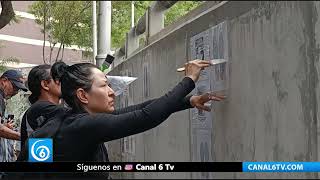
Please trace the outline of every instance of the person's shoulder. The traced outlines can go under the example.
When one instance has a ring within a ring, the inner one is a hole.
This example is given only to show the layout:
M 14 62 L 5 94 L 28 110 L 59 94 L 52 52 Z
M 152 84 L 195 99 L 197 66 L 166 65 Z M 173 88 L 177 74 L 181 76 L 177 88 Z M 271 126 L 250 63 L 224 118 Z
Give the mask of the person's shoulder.
M 88 113 L 74 113 L 71 112 L 67 113 L 68 118 L 73 120 L 74 121 L 79 121 L 77 122 L 81 121 L 84 121 L 89 118 L 90 118 L 90 114 Z
M 55 105 L 54 104 L 48 101 L 37 101 L 31 105 L 30 108 L 30 109 L 34 110 L 33 109 L 37 110 L 51 106 Z
M 47 101 L 42 100 L 40 101 L 41 100 L 37 101 L 33 104 L 32 105 L 33 107 L 42 106 L 47 106 L 56 105 L 54 103 Z
M 66 110 L 66 108 L 64 106 L 57 104 L 52 103 L 48 101 L 39 101 L 35 102 L 35 103 L 31 105 L 30 109 L 32 110 L 30 111 L 42 111 L 48 109 L 57 109 Z
M 90 123 L 91 122 L 87 120 L 91 117 L 89 114 L 90 113 L 75 113 L 71 111 L 68 111 L 66 112 L 64 117 L 65 121 L 66 124 L 74 126 L 74 125 L 78 127 L 82 126 L 86 126 L 84 125 Z
M 43 110 L 45 108 L 49 106 L 50 106 L 50 102 L 40 101 L 42 102 L 36 101 L 38 102 L 33 103 L 29 108 L 27 112 L 28 115 L 31 115 L 35 113 L 37 114 Z

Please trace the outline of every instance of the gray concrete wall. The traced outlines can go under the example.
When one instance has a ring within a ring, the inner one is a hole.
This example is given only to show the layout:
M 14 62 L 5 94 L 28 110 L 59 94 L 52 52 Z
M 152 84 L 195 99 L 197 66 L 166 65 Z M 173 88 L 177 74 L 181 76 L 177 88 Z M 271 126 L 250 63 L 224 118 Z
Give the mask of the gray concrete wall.
M 208 9 L 186 20 L 184 25 L 156 39 L 151 44 L 137 52 L 110 72 L 111 75 L 125 74 L 126 69 L 139 79 L 130 86 L 131 99 L 130 103 L 135 104 L 162 95 L 169 90 L 183 78 L 182 74 L 176 73 L 176 69 L 186 62 L 190 58 L 189 41 L 191 37 L 225 20 L 228 22 L 229 58 L 230 63 L 228 99 L 221 103 L 214 103 L 212 141 L 212 153 L 213 161 L 319 161 L 319 109 L 320 91 L 318 83 L 320 28 L 318 17 L 320 2 L 311 2 L 228 2 L 214 8 Z M 111 160 L 125 160 L 129 157 L 135 161 L 191 161 L 191 142 L 189 109 L 172 115 L 169 119 L 156 128 L 134 136 L 135 146 L 134 153 L 129 154 L 121 151 L 122 141 L 118 140 L 109 143 Z M 318 178 L 318 173 L 213 173 L 213 178 Z M 138 178 L 192 178 L 191 173 L 132 173 L 120 175 L 121 177 Z M 150 94 L 146 98 L 144 94 L 144 74 L 143 67 L 146 62 L 149 66 L 150 78 L 149 88 Z M 124 95 L 118 101 L 121 105 Z

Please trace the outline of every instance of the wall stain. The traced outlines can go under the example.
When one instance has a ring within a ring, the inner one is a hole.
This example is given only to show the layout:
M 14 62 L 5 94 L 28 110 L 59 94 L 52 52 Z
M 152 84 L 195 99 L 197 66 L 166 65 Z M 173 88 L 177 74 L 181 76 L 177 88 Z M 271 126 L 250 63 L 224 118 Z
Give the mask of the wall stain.
M 268 134 L 272 134 L 272 115 L 270 102 L 268 101 L 264 106 L 264 113 L 265 125 L 265 129 Z
M 280 80 L 279 75 L 280 77 L 280 70 L 276 70 L 272 71 L 272 76 L 275 86 L 277 90 L 277 99 L 281 102 L 282 102 L 286 101 L 288 96 L 288 92 L 284 90 L 283 89 L 281 86 Z

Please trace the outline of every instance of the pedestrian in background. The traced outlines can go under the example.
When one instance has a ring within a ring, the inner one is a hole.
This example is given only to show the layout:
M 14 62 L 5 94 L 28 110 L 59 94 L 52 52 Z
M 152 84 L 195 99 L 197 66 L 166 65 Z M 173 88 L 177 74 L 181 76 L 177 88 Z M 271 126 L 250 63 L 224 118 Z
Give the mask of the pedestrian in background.
M 9 157 L 10 157 L 10 154 L 7 148 L 8 147 L 7 142 L 4 138 L 8 139 L 19 140 L 20 140 L 20 133 L 13 130 L 12 124 L 13 122 L 8 121 L 10 122 L 5 121 L 5 112 L 6 108 L 5 101 L 16 95 L 19 91 L 20 90 L 26 91 L 28 90 L 25 86 L 23 81 L 24 79 L 20 71 L 14 70 L 8 70 L 4 72 L 0 78 L 0 112 L 1 120 L 5 123 L 0 124 L 0 162 L 7 162 L 11 161 Z
M 63 62 L 55 62 L 52 66 L 46 64 L 37 66 L 32 68 L 29 73 L 27 82 L 29 90 L 31 91 L 31 95 L 29 97 L 29 101 L 31 105 L 28 109 L 24 114 L 22 119 L 20 131 L 21 133 L 21 144 L 20 142 L 21 152 L 25 148 L 25 144 L 28 137 L 33 131 L 41 127 L 51 118 L 58 114 L 64 113 L 65 109 L 62 105 L 59 104 L 61 97 L 61 88 L 60 79 L 62 75 L 62 67 L 67 65 Z

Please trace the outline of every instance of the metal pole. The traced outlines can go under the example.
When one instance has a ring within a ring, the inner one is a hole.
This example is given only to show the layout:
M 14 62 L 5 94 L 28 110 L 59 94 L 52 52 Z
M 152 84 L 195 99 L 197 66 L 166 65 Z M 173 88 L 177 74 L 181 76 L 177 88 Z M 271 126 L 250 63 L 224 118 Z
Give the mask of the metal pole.
M 134 10 L 134 1 L 131 1 L 131 27 L 134 27 L 134 21 L 135 17 Z
M 93 13 L 93 17 L 92 21 L 93 25 L 92 28 L 93 26 L 93 59 L 94 57 L 93 61 L 93 64 L 97 64 L 96 63 L 95 59 L 97 55 L 97 26 L 96 11 L 96 1 L 92 1 Z
M 98 43 L 98 54 L 96 57 L 96 65 L 99 67 L 101 67 L 108 53 L 109 54 L 110 52 L 111 46 L 111 1 L 99 1 L 100 4 L 99 9 L 99 21 L 98 38 L 99 36 Z

